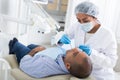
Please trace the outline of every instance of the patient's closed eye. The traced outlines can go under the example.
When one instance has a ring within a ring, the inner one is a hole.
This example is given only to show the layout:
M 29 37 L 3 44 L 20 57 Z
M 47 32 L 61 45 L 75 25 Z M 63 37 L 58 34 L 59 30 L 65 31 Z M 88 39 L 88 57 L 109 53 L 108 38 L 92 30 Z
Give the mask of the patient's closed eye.
M 74 52 L 73 55 L 74 57 L 78 55 L 77 54 L 80 52 Z

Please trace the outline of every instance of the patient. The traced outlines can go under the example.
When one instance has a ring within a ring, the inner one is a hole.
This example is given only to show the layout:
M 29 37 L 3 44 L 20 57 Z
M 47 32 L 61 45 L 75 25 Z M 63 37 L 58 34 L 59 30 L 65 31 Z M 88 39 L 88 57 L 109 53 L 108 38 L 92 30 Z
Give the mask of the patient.
M 76 77 L 81 78 L 85 78 L 89 76 L 91 74 L 92 70 L 92 64 L 89 58 L 85 53 L 81 51 L 77 48 L 76 48 L 69 50 L 66 51 L 66 50 L 60 47 L 54 47 L 45 49 L 45 47 L 32 44 L 27 46 L 26 46 L 22 44 L 15 38 L 9 42 L 9 43 L 10 54 L 16 54 L 16 57 L 19 64 L 20 69 L 27 74 L 32 77 L 37 78 L 41 78 L 54 75 L 66 74 L 70 74 Z M 58 56 L 50 56 L 54 54 Z

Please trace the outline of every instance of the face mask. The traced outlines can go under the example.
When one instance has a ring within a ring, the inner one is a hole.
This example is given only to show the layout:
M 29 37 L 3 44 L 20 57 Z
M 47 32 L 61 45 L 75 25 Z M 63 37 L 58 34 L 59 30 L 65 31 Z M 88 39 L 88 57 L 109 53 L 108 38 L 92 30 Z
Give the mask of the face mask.
M 86 32 L 87 32 L 91 31 L 94 26 L 92 22 L 90 22 L 86 23 L 80 24 L 82 30 Z

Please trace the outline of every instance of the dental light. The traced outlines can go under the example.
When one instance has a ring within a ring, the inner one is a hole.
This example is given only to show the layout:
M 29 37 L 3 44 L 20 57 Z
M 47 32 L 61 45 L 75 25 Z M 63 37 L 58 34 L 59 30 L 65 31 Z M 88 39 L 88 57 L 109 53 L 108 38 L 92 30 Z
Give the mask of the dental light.
M 48 0 L 24 0 L 27 4 L 29 8 L 35 10 L 36 8 L 36 12 L 40 14 L 35 15 L 37 14 L 32 14 L 32 18 L 31 15 L 29 20 L 16 18 L 8 16 L 9 15 L 0 14 L 0 15 L 4 20 L 16 22 L 21 24 L 25 24 L 30 26 L 37 27 L 35 26 L 39 27 L 39 30 L 42 31 L 42 34 L 48 33 L 52 31 L 53 30 L 58 30 L 60 27 L 58 23 L 48 14 L 47 13 L 41 6 L 41 5 L 38 4 L 47 4 L 48 2 Z

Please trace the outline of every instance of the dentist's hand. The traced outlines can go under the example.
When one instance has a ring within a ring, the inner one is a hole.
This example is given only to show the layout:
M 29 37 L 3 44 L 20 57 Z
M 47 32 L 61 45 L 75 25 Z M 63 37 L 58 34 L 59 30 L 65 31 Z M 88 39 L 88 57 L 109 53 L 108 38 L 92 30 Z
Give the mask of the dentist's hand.
M 71 42 L 69 37 L 65 34 L 64 34 L 59 41 L 59 43 L 66 44 L 70 44 Z
M 79 48 L 80 49 L 84 51 L 89 57 L 92 51 L 90 47 L 85 45 L 80 45 Z

